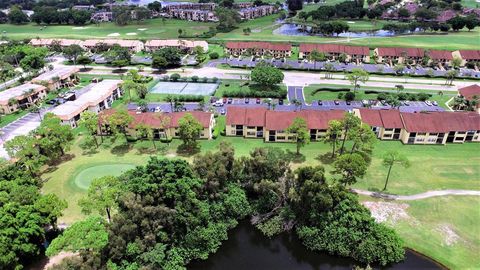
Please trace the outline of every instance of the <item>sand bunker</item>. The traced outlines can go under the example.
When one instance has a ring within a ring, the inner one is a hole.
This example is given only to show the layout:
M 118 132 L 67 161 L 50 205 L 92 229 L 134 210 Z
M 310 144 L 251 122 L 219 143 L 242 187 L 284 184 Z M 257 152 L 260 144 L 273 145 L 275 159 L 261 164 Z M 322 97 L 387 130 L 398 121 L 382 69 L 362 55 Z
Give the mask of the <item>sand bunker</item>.
M 137 35 L 137 33 L 133 33 L 135 32 L 131 33 L 127 33 L 125 34 L 129 36 L 136 35 Z
M 139 31 L 145 31 L 149 28 L 138 28 L 140 29 L 136 29 Z
M 113 36 L 120 36 L 120 34 L 118 33 L 113 33 L 106 35 L 110 37 Z
M 395 224 L 398 220 L 403 219 L 409 219 L 409 216 L 406 210 L 410 205 L 403 203 L 402 204 L 389 202 L 374 202 L 369 201 L 361 203 L 370 210 L 372 215 L 376 222 L 380 223 L 385 222 L 389 222 Z
M 87 29 L 90 27 L 72 27 L 73 30 L 82 30 Z

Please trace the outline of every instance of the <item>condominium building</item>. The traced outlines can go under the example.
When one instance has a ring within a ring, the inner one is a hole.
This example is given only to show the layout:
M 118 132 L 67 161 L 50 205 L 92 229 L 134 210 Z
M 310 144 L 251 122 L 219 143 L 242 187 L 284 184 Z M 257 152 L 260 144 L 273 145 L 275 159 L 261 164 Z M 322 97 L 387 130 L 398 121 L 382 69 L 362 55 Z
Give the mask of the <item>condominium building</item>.
M 290 57 L 292 52 L 292 47 L 290 43 L 280 43 L 258 42 L 227 42 L 225 46 L 226 53 L 235 56 L 245 55 L 264 56 L 270 56 L 275 58 L 279 58 Z
M 304 119 L 309 130 L 311 141 L 319 140 L 324 137 L 327 130 L 329 121 L 334 120 L 341 120 L 345 115 L 345 111 L 339 110 L 320 111 L 306 110 L 297 112 L 285 111 L 272 111 L 265 108 L 251 108 L 230 106 L 227 110 L 226 123 L 226 136 L 241 136 L 247 138 L 262 138 L 267 142 L 291 142 L 296 140 L 295 134 L 290 133 L 287 131 L 289 127 L 293 122 L 295 118 L 300 118 Z
M 137 40 L 133 40 L 113 39 L 90 39 L 84 41 L 83 45 L 86 49 L 91 50 L 95 49 L 98 45 L 102 44 L 106 46 L 111 47 L 117 44 L 121 47 L 126 48 L 132 52 L 139 52 L 143 50 L 143 44 L 141 41 Z
M 173 9 L 168 12 L 168 14 L 171 18 L 175 18 L 183 20 L 194 21 L 200 21 L 204 22 L 213 21 L 218 21 L 218 19 L 213 11 L 207 10 L 185 9 Z
M 480 115 L 473 112 L 425 112 L 413 113 L 401 112 L 395 110 L 354 109 L 354 113 L 365 123 L 371 126 L 373 131 L 376 132 L 378 138 L 385 140 L 399 140 L 406 144 L 442 144 L 451 143 L 480 142 Z
M 80 117 L 81 113 L 88 110 L 93 112 L 98 113 L 106 109 L 111 108 L 112 102 L 122 96 L 122 91 L 120 87 L 122 80 L 104 80 L 98 83 L 94 83 L 88 86 L 88 90 L 73 101 L 69 101 L 56 107 L 51 111 L 61 119 L 63 124 L 67 124 L 75 128 Z
M 460 58 L 462 60 L 461 65 L 461 66 L 465 66 L 468 62 L 472 62 L 477 64 L 478 67 L 480 60 L 480 50 L 457 50 L 452 53 L 454 57 Z
M 172 47 L 177 48 L 183 51 L 191 52 L 194 48 L 199 46 L 203 48 L 204 52 L 208 52 L 208 43 L 205 41 L 199 41 L 183 40 L 171 39 L 169 40 L 150 40 L 145 43 L 144 48 L 145 46 L 145 51 L 149 52 L 153 52 L 160 49 L 168 47 Z
M 198 111 L 184 112 L 160 113 L 148 112 L 138 113 L 135 111 L 128 111 L 129 115 L 134 119 L 129 126 L 127 132 L 131 135 L 136 136 L 140 136 L 137 129 L 141 124 L 152 128 L 155 139 L 166 139 L 179 138 L 179 122 L 187 113 L 192 115 L 202 126 L 203 130 L 198 134 L 198 138 L 203 139 L 212 139 L 213 135 L 213 129 L 215 125 L 214 113 Z M 112 109 L 101 113 L 99 120 L 100 132 L 104 134 L 109 132 L 109 128 L 107 122 L 107 117 L 116 111 Z
M 476 84 L 461 88 L 458 89 L 459 95 L 460 96 L 464 98 L 464 99 L 468 101 L 472 101 L 475 100 L 480 101 L 480 85 Z M 480 113 L 480 104 L 479 102 L 476 106 L 476 112 L 479 113 Z
M 30 40 L 29 44 L 35 47 L 51 47 L 55 45 L 57 45 L 63 48 L 73 45 L 78 45 L 83 48 L 83 42 L 82 40 L 70 39 L 47 39 L 35 38 L 31 40 Z
M 11 88 L 10 88 L 0 92 L 0 114 L 10 114 L 22 109 L 28 108 L 39 100 L 45 97 L 47 93 L 47 87 L 37 84 L 27 83 Z
M 75 67 L 63 67 L 59 68 L 56 68 L 50 71 L 48 71 L 32 79 L 32 82 L 35 83 L 45 85 L 49 91 L 53 91 L 62 88 L 71 87 L 78 83 L 79 80 L 76 74 L 78 73 L 79 69 Z
M 364 46 L 349 46 L 334 44 L 306 44 L 302 43 L 299 47 L 299 58 L 302 59 L 308 58 L 308 57 L 312 51 L 316 51 L 320 53 L 324 53 L 327 59 L 332 60 L 338 60 L 340 55 L 345 54 L 347 62 L 354 62 L 359 63 L 363 62 L 368 63 L 370 62 L 370 51 L 368 47 Z
M 165 11 L 178 10 L 201 10 L 214 11 L 216 7 L 216 3 L 203 3 L 177 2 L 167 3 L 169 2 L 164 2 L 163 6 L 162 6 Z
M 278 12 L 278 8 L 272 5 L 263 5 L 261 6 L 260 6 L 241 8 L 238 12 L 242 20 L 249 20 L 253 19 L 270 15 L 275 13 Z

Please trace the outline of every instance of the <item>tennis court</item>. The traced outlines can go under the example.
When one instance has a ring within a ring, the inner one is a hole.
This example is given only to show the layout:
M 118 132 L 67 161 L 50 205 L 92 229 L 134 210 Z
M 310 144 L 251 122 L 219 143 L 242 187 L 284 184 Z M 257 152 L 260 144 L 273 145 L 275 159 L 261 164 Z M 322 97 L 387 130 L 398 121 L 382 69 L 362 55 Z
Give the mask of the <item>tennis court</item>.
M 202 95 L 206 96 L 209 95 L 213 95 L 219 84 L 213 83 L 197 83 L 175 82 L 158 82 L 150 91 L 151 93 L 160 94 L 167 94 L 190 95 Z

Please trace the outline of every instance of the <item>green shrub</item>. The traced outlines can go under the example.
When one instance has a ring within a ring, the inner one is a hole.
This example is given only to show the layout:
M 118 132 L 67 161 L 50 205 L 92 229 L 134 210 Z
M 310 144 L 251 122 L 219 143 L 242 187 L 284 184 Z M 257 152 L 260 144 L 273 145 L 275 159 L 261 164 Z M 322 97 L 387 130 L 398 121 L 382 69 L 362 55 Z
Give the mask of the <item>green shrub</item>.
M 219 54 L 217 52 L 213 52 L 209 54 L 210 59 L 218 59 L 219 58 Z

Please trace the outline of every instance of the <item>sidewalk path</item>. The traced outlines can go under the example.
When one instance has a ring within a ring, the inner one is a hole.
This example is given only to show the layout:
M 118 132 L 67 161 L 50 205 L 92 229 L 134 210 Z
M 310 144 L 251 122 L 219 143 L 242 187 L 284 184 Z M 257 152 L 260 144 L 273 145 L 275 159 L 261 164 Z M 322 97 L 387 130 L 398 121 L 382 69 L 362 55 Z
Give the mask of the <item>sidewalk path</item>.
M 364 190 L 354 189 L 350 190 L 358 194 L 374 197 L 392 200 L 400 200 L 407 201 L 424 199 L 433 197 L 444 196 L 480 196 L 480 191 L 468 190 L 447 190 L 429 191 L 422 193 L 411 195 L 395 195 L 387 194 L 379 192 L 373 192 Z

